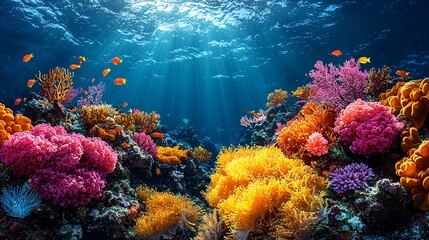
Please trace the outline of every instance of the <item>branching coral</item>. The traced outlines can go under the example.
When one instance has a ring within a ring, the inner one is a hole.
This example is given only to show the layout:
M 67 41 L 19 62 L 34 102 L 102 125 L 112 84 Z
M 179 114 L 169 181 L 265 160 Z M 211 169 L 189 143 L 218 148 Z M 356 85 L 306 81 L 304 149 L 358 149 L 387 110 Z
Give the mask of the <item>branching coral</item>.
M 288 96 L 288 92 L 280 89 L 275 89 L 274 92 L 270 93 L 267 97 L 268 103 L 267 101 L 266 105 L 268 108 L 275 106 L 284 102 Z
M 48 99 L 48 101 L 52 103 L 56 101 L 60 101 L 64 99 L 67 93 L 72 86 L 73 82 L 74 73 L 70 72 L 69 69 L 56 67 L 55 69 L 49 69 L 49 73 L 42 75 L 40 71 L 36 75 L 36 79 L 38 80 L 43 92 L 42 91 L 42 95 Z
M 11 134 L 18 132 L 29 130 L 30 130 L 32 126 L 31 124 L 31 120 L 28 118 L 20 114 L 13 115 L 13 111 L 9 108 L 6 108 L 4 104 L 0 103 L 0 147 L 3 146 L 4 142 L 10 138 Z
M 82 106 L 81 110 L 80 110 L 83 121 L 91 128 L 95 125 L 101 123 L 105 123 L 107 118 L 112 115 L 117 114 L 117 110 L 113 108 L 109 105 L 104 104 L 102 105 L 94 105 Z
M 125 130 L 134 131 L 135 131 L 135 121 L 133 116 L 131 115 L 122 113 L 122 114 L 119 115 L 115 117 L 115 121 L 118 125 L 119 124 L 123 125 Z
M 417 80 L 410 82 L 399 82 L 393 87 L 385 92 L 379 95 L 380 101 L 384 106 L 389 106 L 393 114 L 396 116 L 399 114 L 405 115 L 413 124 L 419 130 L 423 125 L 429 112 L 429 78 L 421 80 Z
M 222 148 L 217 161 L 217 171 L 212 176 L 210 185 L 205 193 L 206 199 L 211 206 L 217 208 L 221 218 L 236 237 L 240 236 L 244 237 L 255 231 L 263 231 L 273 237 L 283 237 L 290 238 L 308 229 L 309 225 L 317 219 L 317 215 L 323 203 L 321 198 L 328 182 L 315 173 L 310 167 L 305 165 L 301 160 L 295 160 L 287 159 L 277 147 L 240 147 L 235 149 L 231 148 Z M 293 216 L 288 215 L 292 212 Z
M 375 68 L 371 68 L 369 73 L 368 76 L 368 80 L 365 84 L 365 88 L 366 92 L 370 95 L 377 95 L 386 87 L 388 83 L 393 77 L 390 76 L 391 69 L 388 67 L 384 67 L 381 69 L 375 70 Z
M 137 219 L 134 230 L 138 237 L 149 239 L 158 239 L 162 236 L 167 235 L 172 235 L 175 231 L 177 227 L 181 228 L 183 230 L 187 229 L 195 232 L 196 223 L 200 218 L 202 214 L 202 209 L 185 197 L 174 196 L 174 195 L 168 192 L 158 192 L 152 189 L 149 189 L 144 186 L 140 186 L 137 190 L 140 201 L 145 205 L 146 213 Z
M 158 153 L 156 159 L 161 162 L 167 164 L 181 164 L 183 160 L 184 161 L 193 156 L 192 152 L 189 150 L 180 150 L 178 145 L 172 148 L 170 147 L 164 147 L 160 146 L 156 148 Z
M 160 122 L 160 117 L 158 113 L 152 112 L 149 114 L 145 112 L 144 112 L 137 111 L 130 114 L 134 119 L 135 127 L 136 127 L 136 131 L 142 132 L 143 131 L 147 132 L 151 132 L 155 130 Z
M 280 132 L 277 139 L 278 145 L 282 151 L 290 157 L 295 156 L 302 158 L 309 153 L 306 148 L 306 144 L 311 134 L 318 131 L 328 142 L 327 147 L 328 149 L 335 145 L 337 141 L 337 138 L 334 132 L 334 125 L 336 112 L 333 106 L 329 104 L 323 104 L 319 105 L 318 103 L 308 102 L 301 110 L 294 119 L 291 120 Z
M 213 154 L 204 148 L 200 146 L 199 146 L 195 148 L 193 152 L 194 158 L 199 162 L 204 162 L 208 163 L 212 156 L 212 155 Z

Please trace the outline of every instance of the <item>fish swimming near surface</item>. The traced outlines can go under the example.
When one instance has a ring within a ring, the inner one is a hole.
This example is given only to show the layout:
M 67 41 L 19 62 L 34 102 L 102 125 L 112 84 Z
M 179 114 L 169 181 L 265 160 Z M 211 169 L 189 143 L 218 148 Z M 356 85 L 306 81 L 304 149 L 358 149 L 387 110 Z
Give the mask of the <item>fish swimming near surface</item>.
M 80 68 L 81 66 L 77 64 L 72 64 L 68 67 L 73 70 Z
M 337 57 L 342 55 L 342 52 L 341 51 L 337 49 L 337 50 L 332 51 L 331 54 L 332 55 Z
M 107 68 L 103 70 L 102 75 L 103 76 L 105 76 L 109 74 L 111 70 L 110 68 Z
M 396 72 L 396 76 L 397 75 L 401 77 L 406 78 L 409 76 L 409 72 L 407 72 L 404 70 L 397 70 Z
M 24 56 L 23 55 L 22 61 L 24 62 L 28 62 L 34 57 L 33 53 L 29 53 L 31 54 L 28 54 Z
M 371 60 L 371 57 L 367 57 L 363 56 L 359 58 L 358 61 L 358 62 L 362 64 L 371 63 L 370 58 Z
M 112 82 L 116 85 L 122 85 L 126 84 L 126 79 L 124 78 L 117 78 Z
M 111 61 L 114 65 L 118 65 L 118 64 L 122 63 L 122 59 L 121 59 L 118 57 L 114 57 Z
M 27 81 L 27 87 L 32 88 L 34 85 L 36 81 L 37 80 L 31 79 Z

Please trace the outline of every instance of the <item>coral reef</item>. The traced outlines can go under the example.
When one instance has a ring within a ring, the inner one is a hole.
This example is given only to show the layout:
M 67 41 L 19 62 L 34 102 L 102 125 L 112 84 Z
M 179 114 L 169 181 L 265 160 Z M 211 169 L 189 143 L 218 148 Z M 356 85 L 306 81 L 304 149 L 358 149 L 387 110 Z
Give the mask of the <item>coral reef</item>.
M 161 162 L 167 164 L 180 164 L 184 161 L 193 156 L 192 152 L 189 150 L 181 150 L 180 151 L 179 146 L 172 147 L 168 147 L 158 146 L 157 149 L 158 154 L 157 155 L 156 159 Z
M 136 132 L 135 132 L 133 136 L 133 141 L 137 143 L 140 148 L 146 153 L 150 155 L 155 159 L 158 153 L 155 143 L 153 141 L 150 136 L 143 132 L 140 133 Z
M 203 162 L 208 163 L 210 160 L 213 154 L 204 148 L 200 146 L 199 146 L 195 148 L 194 147 L 193 155 L 195 159 L 199 162 Z
M 21 114 L 16 114 L 14 117 L 13 112 L 10 108 L 6 108 L 5 104 L 0 103 L 0 147 L 3 146 L 4 142 L 10 138 L 11 134 L 18 132 L 30 130 L 32 126 L 31 121 L 28 117 L 26 117 Z
M 202 221 L 203 223 L 198 226 L 198 233 L 196 237 L 192 240 L 219 240 L 223 239 L 226 235 L 226 228 L 224 223 L 219 217 L 218 211 L 215 208 L 212 213 L 209 213 L 203 216 Z
M 335 132 L 339 134 L 341 140 L 345 143 L 349 145 L 352 152 L 365 155 L 382 154 L 387 152 L 392 146 L 398 133 L 403 130 L 403 123 L 399 122 L 391 112 L 389 108 L 384 106 L 377 102 L 366 102 L 358 98 L 356 101 L 348 105 L 338 116 L 335 122 Z
M 350 190 L 354 190 L 362 188 L 366 182 L 366 181 L 370 180 L 375 176 L 371 168 L 366 165 L 362 163 L 353 163 L 343 167 L 337 168 L 332 172 L 330 176 L 331 178 L 330 185 L 336 193 L 342 194 L 343 193 Z
M 290 238 L 294 236 L 305 236 L 306 232 L 310 227 L 311 223 L 315 221 L 323 203 L 321 198 L 328 182 L 319 176 L 309 167 L 304 165 L 303 161 L 287 159 L 277 147 L 239 147 L 237 148 L 224 148 L 218 156 L 216 173 L 211 176 L 212 181 L 204 195 L 211 206 L 218 209 L 220 217 L 225 223 L 235 237 L 243 238 L 261 231 L 272 237 L 283 238 Z
M 80 110 L 81 116 L 84 122 L 91 128 L 95 125 L 101 123 L 105 123 L 107 118 L 113 115 L 118 113 L 116 109 L 113 108 L 109 105 L 104 104 L 100 105 L 93 105 L 83 106 Z
M 54 69 L 49 69 L 48 74 L 43 74 L 39 71 L 35 78 L 39 81 L 39 84 L 42 89 L 42 95 L 51 103 L 65 99 L 66 94 L 72 86 L 73 82 L 74 73 L 70 72 L 69 70 L 64 68 L 57 67 Z
M 268 102 L 266 103 L 266 107 L 269 108 L 279 104 L 281 104 L 285 101 L 288 96 L 288 92 L 281 89 L 275 89 L 274 92 L 270 93 L 267 97 Z
M 378 96 L 383 90 L 384 92 L 389 82 L 389 81 L 394 78 L 390 76 L 391 70 L 389 67 L 384 67 L 381 69 L 375 70 L 375 68 L 371 68 L 369 73 L 368 76 L 368 80 L 365 84 L 365 88 L 366 92 L 369 96 Z

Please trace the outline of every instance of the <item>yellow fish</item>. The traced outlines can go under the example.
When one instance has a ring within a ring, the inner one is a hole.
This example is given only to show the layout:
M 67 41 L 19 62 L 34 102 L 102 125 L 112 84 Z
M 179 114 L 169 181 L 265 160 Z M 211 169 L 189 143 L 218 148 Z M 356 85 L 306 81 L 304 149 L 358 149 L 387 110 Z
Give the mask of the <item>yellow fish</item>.
M 363 56 L 359 58 L 358 61 L 358 62 L 362 64 L 371 63 L 370 58 L 371 57 L 367 57 Z

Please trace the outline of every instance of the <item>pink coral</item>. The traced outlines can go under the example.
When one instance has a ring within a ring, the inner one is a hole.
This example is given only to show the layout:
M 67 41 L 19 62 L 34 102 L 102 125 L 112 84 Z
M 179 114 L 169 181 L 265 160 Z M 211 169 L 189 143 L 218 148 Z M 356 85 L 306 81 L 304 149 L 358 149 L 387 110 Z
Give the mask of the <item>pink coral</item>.
M 142 150 L 153 157 L 156 158 L 158 152 L 155 144 L 149 135 L 148 135 L 143 132 L 137 133 L 139 132 L 135 132 L 133 137 L 133 141 L 135 141 Z
M 386 153 L 394 142 L 396 136 L 403 128 L 403 123 L 399 122 L 390 111 L 389 107 L 384 106 L 377 102 L 366 102 L 360 99 L 359 99 L 344 108 L 336 119 L 334 131 L 338 133 L 341 140 L 350 146 L 350 150 L 355 153 L 366 155 L 381 154 Z
M 0 158 L 4 164 L 10 167 L 15 174 L 20 175 L 29 176 L 31 180 L 31 186 L 38 191 L 45 199 L 53 199 L 55 204 L 66 205 L 83 205 L 89 202 L 91 198 L 99 197 L 104 186 L 104 177 L 114 170 L 117 160 L 117 154 L 109 145 L 98 138 L 87 138 L 79 134 L 68 134 L 63 127 L 52 127 L 48 124 L 38 124 L 29 131 L 21 132 L 14 134 L 3 146 L 0 150 Z
M 325 139 L 322 134 L 318 132 L 313 132 L 309 137 L 306 144 L 306 150 L 312 154 L 318 156 L 328 153 L 328 140 Z

